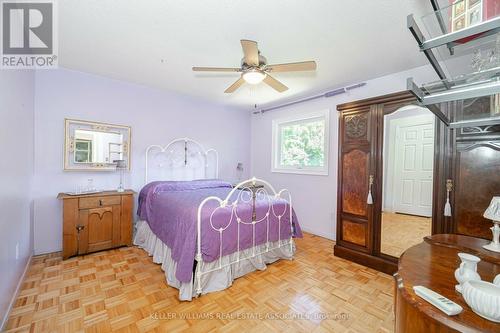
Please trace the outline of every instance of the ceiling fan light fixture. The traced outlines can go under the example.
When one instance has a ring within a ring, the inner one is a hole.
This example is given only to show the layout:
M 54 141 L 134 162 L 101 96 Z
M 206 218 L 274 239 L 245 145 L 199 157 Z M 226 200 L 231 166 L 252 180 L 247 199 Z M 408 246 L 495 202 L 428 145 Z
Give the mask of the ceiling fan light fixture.
M 241 66 L 237 68 L 219 67 L 193 67 L 192 70 L 196 72 L 232 72 L 241 73 L 238 79 L 225 90 L 224 93 L 232 93 L 246 83 L 253 85 L 264 83 L 276 91 L 282 93 L 288 90 L 288 87 L 272 76 L 271 74 L 277 72 L 286 72 L 309 71 L 316 70 L 316 61 L 305 61 L 289 63 L 285 63 L 268 65 L 265 57 L 260 54 L 256 41 L 242 39 L 240 41 L 243 52 L 243 57 L 241 60 Z
M 244 73 L 243 74 L 243 79 L 248 83 L 253 85 L 258 84 L 263 81 L 266 76 L 266 75 L 263 71 L 257 70 L 251 70 Z

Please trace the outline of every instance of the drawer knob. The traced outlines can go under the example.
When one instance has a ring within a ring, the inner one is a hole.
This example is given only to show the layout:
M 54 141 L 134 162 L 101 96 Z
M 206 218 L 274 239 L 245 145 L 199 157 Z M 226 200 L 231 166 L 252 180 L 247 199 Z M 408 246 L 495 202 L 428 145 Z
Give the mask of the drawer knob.
M 99 199 L 99 205 L 102 206 L 103 204 L 103 203 L 102 199 Z

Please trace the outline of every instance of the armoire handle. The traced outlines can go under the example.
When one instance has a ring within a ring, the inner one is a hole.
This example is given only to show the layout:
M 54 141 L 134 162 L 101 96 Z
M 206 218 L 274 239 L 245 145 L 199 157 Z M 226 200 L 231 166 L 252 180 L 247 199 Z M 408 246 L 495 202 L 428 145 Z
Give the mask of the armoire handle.
M 450 194 L 450 193 L 453 189 L 453 183 L 452 179 L 447 179 L 446 182 L 446 201 L 444 209 L 444 216 L 446 216 L 448 217 L 452 215 L 451 213 Z
M 368 205 L 372 205 L 373 203 L 373 199 L 371 191 L 374 180 L 374 176 L 373 175 L 369 175 L 369 187 L 368 192 L 367 203 Z

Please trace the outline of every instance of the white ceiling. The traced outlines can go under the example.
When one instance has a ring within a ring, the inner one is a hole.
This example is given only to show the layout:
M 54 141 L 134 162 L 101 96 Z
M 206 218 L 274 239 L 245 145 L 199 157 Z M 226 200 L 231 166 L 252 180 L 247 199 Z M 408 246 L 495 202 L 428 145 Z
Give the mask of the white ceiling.
M 260 107 L 336 88 L 352 83 L 419 66 L 426 62 L 425 57 L 419 53 L 415 42 L 406 27 L 406 15 L 412 13 L 421 15 L 431 10 L 429 1 L 421 0 L 197 0 L 59 0 L 59 66 L 195 96 L 231 106 L 250 108 L 256 103 Z M 190 70 L 192 66 L 238 67 L 242 56 L 239 39 L 250 39 L 258 41 L 260 50 L 270 63 L 316 60 L 319 69 L 314 73 L 277 73 L 273 75 L 291 89 L 281 94 L 262 84 L 255 86 L 246 85 L 233 94 L 223 94 L 224 90 L 238 78 L 238 74 L 195 73 Z

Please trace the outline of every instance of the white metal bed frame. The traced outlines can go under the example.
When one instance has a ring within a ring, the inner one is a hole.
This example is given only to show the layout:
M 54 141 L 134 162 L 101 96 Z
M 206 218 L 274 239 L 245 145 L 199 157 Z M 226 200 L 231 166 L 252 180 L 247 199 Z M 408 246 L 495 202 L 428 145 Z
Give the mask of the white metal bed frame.
M 186 137 L 173 140 L 165 146 L 157 145 L 151 145 L 147 147 L 145 159 L 145 184 L 153 180 L 150 176 L 150 161 L 151 155 L 156 149 L 157 153 L 157 157 L 160 154 L 165 156 L 166 160 L 156 164 L 157 168 L 160 170 L 168 169 L 167 170 L 177 169 L 181 171 L 185 171 L 193 157 L 193 153 L 202 158 L 204 163 L 201 169 L 203 171 L 199 179 L 214 178 L 218 178 L 218 169 L 219 165 L 218 156 L 218 152 L 214 149 L 205 150 L 203 146 L 198 142 L 192 139 Z M 185 172 L 181 172 L 177 174 L 173 173 L 171 177 L 173 179 L 163 179 L 164 177 L 160 180 L 192 180 L 198 178 Z M 207 175 L 209 166 L 209 157 L 211 153 L 214 157 L 215 163 L 215 170 L 213 176 L 211 177 Z M 196 147 L 197 151 L 189 151 L 189 145 Z
M 211 212 L 209 224 L 212 229 L 219 233 L 219 239 L 220 243 L 218 264 L 215 268 L 204 271 L 197 268 L 193 277 L 193 281 L 196 285 L 196 296 L 202 295 L 202 276 L 222 269 L 249 259 L 255 258 L 269 252 L 282 247 L 288 247 L 292 255 L 294 250 L 293 231 L 293 210 L 291 193 L 285 188 L 277 192 L 269 182 L 254 177 L 237 184 L 224 199 L 214 196 L 207 197 L 199 204 L 197 218 L 197 247 L 195 259 L 199 264 L 203 261 L 201 249 L 202 221 L 202 211 L 206 204 L 214 201 L 219 205 Z M 218 152 L 214 149 L 205 150 L 201 144 L 194 140 L 186 138 L 172 140 L 167 146 L 151 145 L 146 150 L 146 157 L 145 184 L 151 181 L 148 171 L 151 166 L 149 162 L 152 152 L 156 149 L 162 154 L 166 154 L 167 158 L 172 158 L 174 162 L 179 160 L 179 154 L 184 156 L 183 163 L 172 163 L 168 160 L 156 165 L 159 169 L 176 167 L 185 168 L 190 164 L 190 157 L 197 156 L 202 157 L 205 163 L 200 167 L 205 178 L 218 178 Z M 223 235 L 232 223 L 237 223 L 237 246 L 236 259 L 223 263 Z M 240 224 L 252 225 L 252 244 L 250 256 L 243 257 L 239 254 L 245 249 L 240 248 Z M 255 232 L 256 224 L 266 223 L 266 242 L 264 251 L 257 251 L 256 236 Z M 222 227 L 216 228 L 212 220 L 217 210 L 231 208 L 230 220 Z M 238 215 L 238 204 L 252 204 L 252 215 L 250 220 L 245 220 Z M 277 219 L 278 227 L 278 241 L 271 242 L 269 236 L 271 214 Z M 264 216 L 257 219 L 256 208 L 256 200 L 263 198 L 267 200 L 268 206 Z M 290 228 L 290 237 L 286 239 L 281 239 L 282 218 L 288 211 L 289 217 L 289 226 L 283 226 Z M 207 173 L 209 166 L 208 157 L 210 153 L 215 155 L 215 177 L 211 177 Z M 172 178 L 153 180 L 195 180 L 187 173 L 179 172 Z M 287 203 L 282 211 L 278 211 L 274 204 L 280 201 L 282 205 L 284 199 Z M 190 144 L 195 146 L 199 150 L 194 154 L 189 151 Z M 181 152 L 173 147 L 183 145 Z M 262 184 L 264 187 L 255 187 Z
M 254 178 L 241 182 L 233 188 L 224 200 L 214 196 L 208 197 L 202 201 L 198 208 L 197 225 L 197 253 L 195 258 L 198 262 L 202 261 L 201 244 L 201 235 L 202 213 L 203 208 L 208 202 L 213 201 L 218 202 L 219 206 L 212 211 L 209 222 L 211 228 L 219 233 L 219 262 L 218 267 L 205 271 L 199 271 L 196 277 L 196 290 L 198 295 L 202 294 L 201 283 L 201 276 L 213 272 L 240 262 L 242 260 L 247 260 L 281 247 L 284 245 L 290 247 L 291 254 L 293 251 L 293 215 L 291 194 L 288 190 L 284 189 L 277 192 L 271 184 L 264 180 L 253 177 Z M 235 260 L 222 264 L 223 233 L 235 220 L 237 224 L 237 255 Z M 240 224 L 252 225 L 252 256 L 240 258 Z M 266 244 L 265 251 L 256 253 L 256 237 L 255 232 L 256 224 L 266 222 Z M 228 223 L 223 227 L 215 228 L 212 219 L 218 209 L 222 209 L 229 206 L 231 209 L 231 215 Z M 278 228 L 278 246 L 270 247 L 269 233 L 270 227 L 270 214 L 272 214 L 277 218 Z M 238 214 L 238 202 L 247 203 L 252 200 L 252 216 L 250 220 L 244 221 Z M 289 242 L 282 243 L 281 234 L 281 226 L 282 218 L 285 214 L 288 208 L 289 212 L 289 221 L 290 235 Z M 266 199 L 268 203 L 267 211 L 263 218 L 257 219 L 256 212 L 256 200 L 259 195 Z M 284 204 L 284 209 L 280 212 L 276 212 L 272 199 L 286 199 L 281 196 L 287 196 L 288 205 Z M 265 188 L 254 188 L 258 184 L 262 184 L 271 190 L 273 196 L 271 197 Z M 235 191 L 239 191 L 235 200 L 231 201 Z M 248 194 L 249 199 L 245 199 L 245 194 Z

